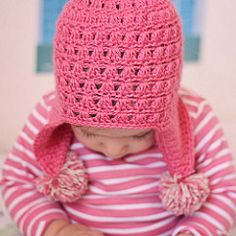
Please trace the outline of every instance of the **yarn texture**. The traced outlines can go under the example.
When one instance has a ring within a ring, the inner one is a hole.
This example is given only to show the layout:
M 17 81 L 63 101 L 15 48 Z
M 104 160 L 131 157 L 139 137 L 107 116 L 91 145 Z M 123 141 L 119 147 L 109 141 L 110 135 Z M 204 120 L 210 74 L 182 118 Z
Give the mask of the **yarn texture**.
M 55 177 L 47 175 L 36 179 L 36 184 L 38 191 L 45 195 L 49 198 L 57 201 L 66 202 L 73 202 L 77 200 L 87 191 L 87 187 L 88 183 L 87 176 L 85 168 L 83 164 L 73 152 L 69 152 L 67 155 L 67 159 L 64 165 L 59 174 Z
M 186 107 L 178 94 L 181 78 L 183 59 L 183 45 L 182 24 L 173 4 L 170 0 L 118 0 L 70 0 L 65 6 L 57 22 L 56 32 L 54 40 L 54 58 L 56 89 L 56 96 L 49 119 L 49 123 L 40 131 L 36 138 L 34 148 L 37 160 L 44 171 L 49 175 L 54 177 L 59 176 L 66 160 L 65 157 L 74 134 L 69 125 L 100 127 L 105 128 L 114 128 L 140 129 L 149 128 L 154 129 L 156 142 L 168 167 L 168 171 L 174 180 L 163 181 L 161 187 L 163 191 L 163 203 L 178 214 L 186 212 L 182 208 L 187 207 L 189 212 L 200 207 L 207 195 L 206 180 L 201 186 L 199 178 L 187 178 L 195 172 L 194 145 L 191 121 Z M 176 189 L 179 202 L 173 207 L 171 201 L 165 197 L 170 192 L 174 197 Z M 185 188 L 192 194 L 198 194 L 196 199 L 189 200 L 186 194 L 179 193 Z M 177 184 L 175 175 L 180 177 L 179 186 L 172 188 Z M 181 205 L 180 213 L 174 210 Z M 174 182 L 173 186 L 169 184 L 166 182 Z M 184 181 L 182 186 L 180 181 Z M 196 181 L 196 186 L 192 183 Z
M 208 179 L 202 174 L 194 174 L 181 180 L 181 176 L 176 176 L 178 175 L 170 176 L 167 172 L 161 176 L 161 196 L 162 202 L 166 209 L 178 215 L 186 214 L 190 214 L 197 210 L 201 208 L 202 205 L 206 200 L 210 192 L 208 184 Z

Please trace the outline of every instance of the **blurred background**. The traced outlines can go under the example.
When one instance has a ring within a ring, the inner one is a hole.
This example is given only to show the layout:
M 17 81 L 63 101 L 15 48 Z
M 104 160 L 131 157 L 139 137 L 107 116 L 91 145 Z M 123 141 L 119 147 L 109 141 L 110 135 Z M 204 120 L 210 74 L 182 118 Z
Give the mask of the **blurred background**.
M 0 0 L 0 108 L 0 154 L 4 155 L 5 153 L 9 152 L 28 115 L 31 111 L 36 103 L 44 93 L 53 89 L 54 83 L 52 73 L 36 73 L 36 67 L 37 47 L 39 40 L 39 14 L 40 0 Z M 199 58 L 199 62 L 186 62 L 183 73 L 183 85 L 194 90 L 209 100 L 220 120 L 235 158 L 236 156 L 236 47 L 236 1 L 228 0 L 206 0 L 204 4 L 203 14 L 204 20 L 201 27 L 201 45 Z M 187 2 L 191 0 L 183 0 Z

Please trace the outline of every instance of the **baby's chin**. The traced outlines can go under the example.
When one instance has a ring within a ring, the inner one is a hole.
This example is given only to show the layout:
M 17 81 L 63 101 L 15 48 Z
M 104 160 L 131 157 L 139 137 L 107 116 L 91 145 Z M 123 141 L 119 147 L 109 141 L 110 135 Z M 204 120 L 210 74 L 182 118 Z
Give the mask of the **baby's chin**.
M 117 155 L 117 156 L 110 155 L 100 151 L 96 151 L 97 153 L 107 158 L 107 159 L 114 160 L 120 160 L 125 158 L 129 156 L 131 154 L 129 153 L 121 155 Z

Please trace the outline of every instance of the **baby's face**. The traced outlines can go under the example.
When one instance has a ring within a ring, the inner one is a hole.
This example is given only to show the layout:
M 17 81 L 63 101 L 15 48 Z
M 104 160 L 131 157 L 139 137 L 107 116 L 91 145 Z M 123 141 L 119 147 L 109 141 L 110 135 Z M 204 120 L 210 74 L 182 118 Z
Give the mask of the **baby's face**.
M 116 128 L 118 129 L 110 128 L 97 128 L 82 126 L 72 126 L 72 129 L 77 139 L 83 144 L 87 147 L 95 151 L 103 153 L 106 156 L 115 159 L 119 159 L 129 154 L 137 153 L 145 150 L 151 147 L 155 142 L 154 131 L 151 129 L 132 129 Z

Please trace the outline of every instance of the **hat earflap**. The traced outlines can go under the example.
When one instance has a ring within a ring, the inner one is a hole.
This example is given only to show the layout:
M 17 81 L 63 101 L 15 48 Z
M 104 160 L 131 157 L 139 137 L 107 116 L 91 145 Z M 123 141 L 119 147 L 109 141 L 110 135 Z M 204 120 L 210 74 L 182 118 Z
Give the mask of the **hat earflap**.
M 72 130 L 69 124 L 55 124 L 49 123 L 51 124 L 45 126 L 39 133 L 36 138 L 35 142 L 34 147 L 36 158 L 44 173 L 44 175 L 39 177 L 35 180 L 38 191 L 42 193 L 47 196 L 47 197 L 56 201 L 67 202 L 73 202 L 79 199 L 87 190 L 88 183 L 88 179 L 85 167 L 83 163 L 75 153 L 71 151 L 67 152 L 71 143 L 73 136 Z
M 193 143 L 194 145 L 191 121 L 186 107 L 180 97 L 178 103 L 178 110 L 174 115 L 173 120 L 178 123 L 172 123 L 167 129 L 157 133 L 156 138 L 162 152 L 168 168 L 168 173 L 164 173 L 161 177 L 160 183 L 161 199 L 164 207 L 170 211 L 177 215 L 189 214 L 201 208 L 210 193 L 209 185 L 207 177 L 201 173 L 195 173 L 195 159 Z

